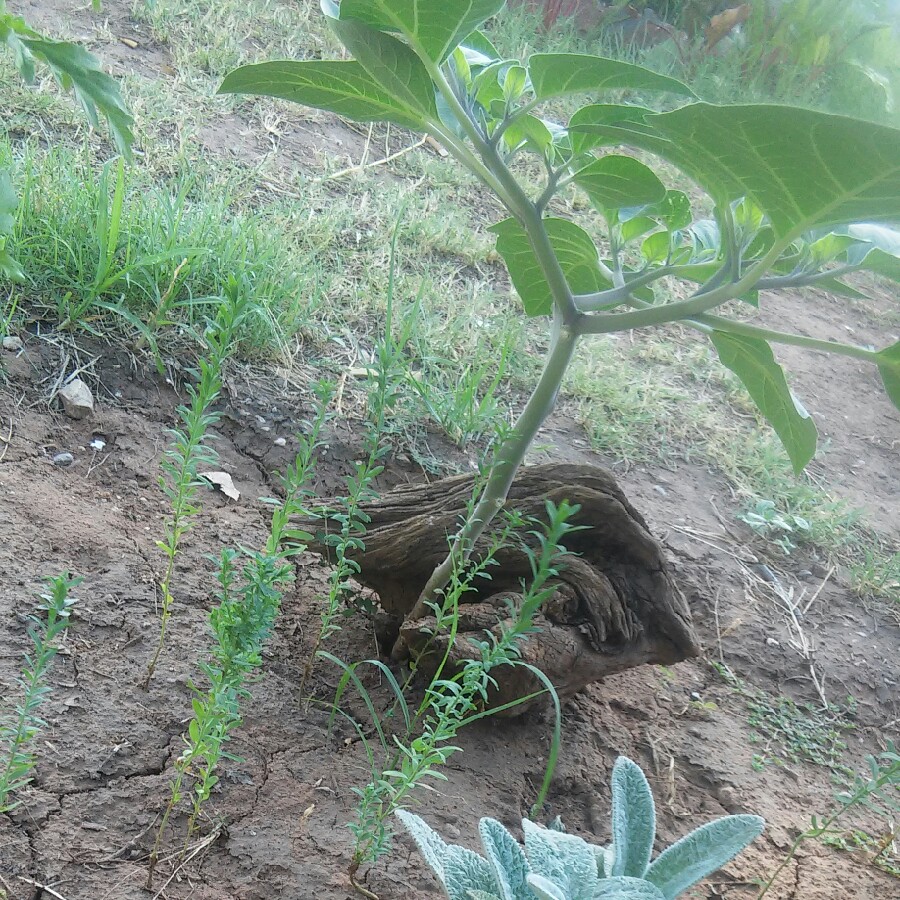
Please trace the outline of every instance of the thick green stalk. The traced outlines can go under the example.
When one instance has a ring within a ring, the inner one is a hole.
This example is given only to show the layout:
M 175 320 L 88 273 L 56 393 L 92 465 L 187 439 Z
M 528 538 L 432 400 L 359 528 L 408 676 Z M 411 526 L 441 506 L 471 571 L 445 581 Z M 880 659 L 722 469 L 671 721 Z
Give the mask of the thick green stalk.
M 538 430 L 554 407 L 563 376 L 571 358 L 578 336 L 570 326 L 555 324 L 550 350 L 539 381 L 508 438 L 498 447 L 488 481 L 472 514 L 455 537 L 449 554 L 433 573 L 408 617 L 413 620 L 422 617 L 427 609 L 427 604 L 448 583 L 456 563 L 470 555 L 476 541 L 494 517 L 503 507 L 516 472 Z M 402 644 L 398 644 L 394 653 L 402 653 Z
M 498 195 L 524 228 L 550 288 L 554 306 L 554 319 L 550 350 L 538 383 L 510 434 L 496 450 L 490 474 L 474 511 L 454 538 L 448 555 L 432 574 L 407 618 L 415 620 L 425 614 L 428 604 L 448 583 L 456 566 L 469 557 L 477 540 L 504 505 L 515 475 L 532 441 L 554 406 L 564 374 L 572 355 L 578 335 L 575 327 L 581 315 L 549 238 L 540 210 L 529 198 L 498 154 L 495 146 L 482 137 L 475 122 L 470 119 L 438 66 L 421 55 L 431 76 L 450 107 L 459 119 L 487 169 L 501 187 Z M 402 656 L 405 651 L 404 642 L 399 638 L 394 648 L 394 656 Z

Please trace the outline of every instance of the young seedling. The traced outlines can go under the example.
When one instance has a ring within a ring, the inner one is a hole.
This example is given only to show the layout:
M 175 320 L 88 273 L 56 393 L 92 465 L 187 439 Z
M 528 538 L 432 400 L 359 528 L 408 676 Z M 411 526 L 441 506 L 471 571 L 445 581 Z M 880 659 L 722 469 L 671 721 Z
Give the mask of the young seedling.
M 510 214 L 491 228 L 527 315 L 550 318 L 549 345 L 542 374 L 512 431 L 495 448 L 492 470 L 478 502 L 408 616 L 419 618 L 501 508 L 528 447 L 553 407 L 575 346 L 582 337 L 678 323 L 707 336 L 723 364 L 737 375 L 784 445 L 799 473 L 816 453 L 817 431 L 812 419 L 792 393 L 770 342 L 841 354 L 876 365 L 892 402 L 900 408 L 900 342 L 881 350 L 805 337 L 715 314 L 734 299 L 758 306 L 760 293 L 814 285 L 856 297 L 860 293 L 841 278 L 862 269 L 900 280 L 900 234 L 883 224 L 900 220 L 900 130 L 838 116 L 777 105 L 714 106 L 697 101 L 686 85 L 639 66 L 586 54 L 538 53 L 525 60 L 503 59 L 478 27 L 503 7 L 502 0 L 454 3 L 443 0 L 324 0 L 322 10 L 353 59 L 267 62 L 243 67 L 227 75 L 219 92 L 269 95 L 334 112 L 359 121 L 384 121 L 430 135 L 473 173 Z M 708 194 L 714 217 L 695 218 L 693 201 L 684 192 L 668 189 L 657 173 L 636 158 L 607 150 L 621 144 L 636 147 L 677 167 Z M 574 185 L 586 195 L 604 222 L 601 242 L 577 223 L 550 212 L 553 201 Z M 577 110 L 564 127 L 538 117 L 539 107 L 578 94 L 604 97 Z M 664 113 L 620 101 L 624 92 L 659 93 L 691 102 Z M 516 167 L 518 155 L 534 153 L 545 173 L 543 186 L 532 192 Z M 682 282 L 678 290 L 661 290 L 670 281 Z
M 373 362 L 369 370 L 369 416 L 361 460 L 356 464 L 354 473 L 346 478 L 346 492 L 338 509 L 326 510 L 311 510 L 307 513 L 325 520 L 323 542 L 328 549 L 332 567 L 328 581 L 328 592 L 325 597 L 320 626 L 301 679 L 300 690 L 302 694 L 313 672 L 322 645 L 341 628 L 337 620 L 344 609 L 343 604 L 352 588 L 352 579 L 359 571 L 359 565 L 351 558 L 354 552 L 364 550 L 364 538 L 369 519 L 362 505 L 378 498 L 373 484 L 383 469 L 381 462 L 389 448 L 384 442 L 388 419 L 399 398 L 405 370 L 404 349 L 410 335 L 412 319 L 407 316 L 397 338 L 393 335 L 397 241 L 402 220 L 398 215 L 391 242 L 385 323 L 384 330 L 374 349 Z M 318 395 L 320 413 L 319 428 L 324 421 L 324 411 L 331 399 L 331 391 Z M 335 532 L 328 532 L 329 522 L 339 526 Z
M 13 793 L 21 791 L 31 782 L 37 759 L 33 743 L 44 724 L 37 711 L 50 692 L 46 679 L 51 663 L 57 652 L 55 644 L 70 623 L 71 608 L 77 602 L 69 593 L 82 579 L 61 575 L 48 579 L 48 591 L 40 596 L 44 603 L 37 608 L 45 617 L 30 616 L 28 633 L 33 649 L 31 653 L 25 655 L 25 669 L 17 681 L 22 693 L 20 702 L 12 715 L 4 715 L 0 720 L 0 813 L 9 812 L 22 802 L 9 799 Z
M 399 809 L 396 815 L 411 834 L 427 864 L 434 870 L 447 897 L 480 900 L 579 900 L 585 898 L 616 900 L 673 900 L 733 858 L 763 831 L 763 819 L 748 815 L 728 816 L 701 826 L 651 860 L 655 836 L 655 804 L 642 769 L 626 757 L 618 757 L 612 775 L 612 843 L 603 848 L 566 833 L 558 819 L 548 829 L 523 818 L 524 850 L 500 822 L 486 817 L 480 821 L 479 830 L 485 857 L 462 847 L 446 844 L 420 817 Z
M 201 811 L 218 781 L 217 768 L 232 731 L 241 723 L 240 702 L 247 694 L 245 682 L 262 664 L 262 647 L 270 635 L 279 610 L 283 589 L 293 576 L 291 557 L 303 551 L 305 534 L 292 528 L 290 518 L 306 511 L 321 429 L 326 419 L 327 403 L 320 403 L 317 416 L 297 437 L 301 448 L 282 480 L 284 498 L 269 501 L 273 506 L 270 530 L 263 551 L 224 549 L 218 563 L 219 604 L 210 611 L 210 624 L 216 640 L 210 654 L 211 660 L 200 665 L 209 687 L 202 689 L 191 683 L 193 716 L 183 737 L 185 747 L 176 762 L 170 793 L 149 859 L 147 887 L 152 885 L 162 840 L 173 812 L 183 800 L 186 779 L 192 779 L 191 806 L 184 846 L 185 850 L 195 831 Z M 329 395 L 330 385 L 319 385 L 319 397 Z M 239 574 L 237 560 L 244 560 Z
M 164 647 L 167 628 L 173 608 L 172 580 L 182 539 L 192 526 L 192 520 L 200 511 L 196 498 L 198 488 L 205 484 L 197 475 L 201 466 L 214 464 L 217 458 L 215 450 L 207 444 L 208 430 L 221 418 L 221 413 L 212 409 L 221 389 L 223 366 L 234 351 L 234 336 L 247 310 L 246 296 L 238 283 L 233 281 L 228 286 L 225 298 L 207 332 L 208 355 L 200 359 L 196 371 L 197 385 L 186 387 L 191 399 L 190 406 L 180 406 L 177 411 L 183 427 L 172 430 L 173 443 L 166 452 L 161 465 L 164 473 L 159 482 L 171 505 L 171 516 L 166 525 L 165 538 L 156 544 L 166 556 L 166 569 L 160 582 L 161 610 L 160 630 L 156 648 L 147 668 L 142 687 L 147 690 Z
M 446 675 L 458 626 L 460 601 L 479 578 L 487 578 L 498 553 L 527 526 L 513 514 L 495 535 L 483 557 L 455 574 L 440 600 L 430 605 L 435 617 L 430 640 L 442 639 L 443 655 L 417 709 L 410 710 L 403 690 L 389 669 L 377 659 L 349 665 L 324 652 L 320 654 L 338 666 L 343 673 L 332 704 L 332 723 L 339 712 L 349 719 L 361 737 L 372 766 L 372 779 L 363 789 L 354 789 L 358 796 L 357 821 L 349 826 L 355 838 L 349 873 L 353 885 L 366 896 L 372 895 L 355 880 L 361 864 L 378 860 L 390 847 L 390 816 L 406 802 L 410 794 L 433 779 L 446 779 L 441 770 L 451 755 L 461 749 L 454 743 L 460 730 L 472 722 L 529 701 L 545 690 L 552 696 L 556 711 L 556 723 L 543 783 L 534 807 L 542 807 L 549 789 L 560 744 L 560 704 L 551 683 L 541 672 L 520 659 L 519 642 L 535 630 L 534 618 L 544 601 L 556 590 L 551 581 L 558 575 L 567 553 L 561 541 L 574 529 L 567 520 L 578 511 L 576 506 L 547 504 L 547 524 L 530 532 L 538 544 L 537 552 L 524 545 L 531 565 L 531 577 L 516 608 L 511 610 L 511 625 L 477 643 L 478 654 L 454 667 L 453 675 Z M 491 689 L 496 686 L 492 672 L 503 666 L 525 666 L 542 686 L 541 690 L 500 706 L 491 706 Z M 345 690 L 352 683 L 362 697 L 371 716 L 386 763 L 381 768 L 375 764 L 375 751 L 358 725 L 340 706 Z M 386 715 L 378 716 L 373 702 L 356 672 L 361 665 L 373 665 L 394 692 L 395 705 Z M 402 732 L 390 739 L 385 735 L 386 720 L 395 717 L 399 709 L 403 720 Z M 435 649 L 421 651 L 420 662 Z
M 839 806 L 825 818 L 812 817 L 810 828 L 799 834 L 789 849 L 784 859 L 762 886 L 756 900 L 762 900 L 772 887 L 781 873 L 794 857 L 801 844 L 806 840 L 822 837 L 828 834 L 835 823 L 849 811 L 858 806 L 867 806 L 888 816 L 893 822 L 900 811 L 900 755 L 893 743 L 888 742 L 887 750 L 876 756 L 866 757 L 870 772 L 868 779 L 857 775 L 851 788 L 839 795 Z

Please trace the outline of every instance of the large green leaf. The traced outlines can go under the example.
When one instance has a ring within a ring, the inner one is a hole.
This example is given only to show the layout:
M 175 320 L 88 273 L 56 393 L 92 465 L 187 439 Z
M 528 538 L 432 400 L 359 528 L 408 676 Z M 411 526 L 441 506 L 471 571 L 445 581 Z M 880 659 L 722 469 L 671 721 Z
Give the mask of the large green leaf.
M 878 368 L 886 391 L 893 404 L 900 410 L 900 340 L 889 347 L 876 354 Z
M 817 442 L 817 429 L 810 416 L 791 392 L 782 369 L 776 360 L 769 344 L 764 340 L 731 334 L 723 331 L 714 331 L 710 336 L 722 363 L 738 376 L 747 389 L 752 399 L 775 431 L 785 448 L 797 473 L 801 472 L 815 454 Z
M 357 61 L 277 61 L 243 66 L 228 74 L 218 89 L 218 93 L 254 94 L 275 97 L 326 110 L 357 121 L 388 121 L 414 129 L 423 129 L 426 123 L 419 112 L 402 103 L 382 88 Z
M 626 89 L 641 91 L 662 91 L 690 97 L 695 96 L 691 89 L 678 80 L 658 74 L 641 66 L 588 54 L 562 53 L 540 53 L 531 55 L 528 63 L 531 81 L 537 99 L 543 100 L 568 94 Z
M 596 122 L 585 121 L 569 127 L 573 134 L 586 134 L 605 143 L 631 144 L 670 160 L 718 199 L 733 200 L 747 196 L 766 213 L 779 237 L 795 237 L 811 229 L 857 221 L 896 221 L 900 215 L 900 131 L 889 127 L 821 112 L 768 104 L 724 106 L 696 102 L 667 113 L 648 115 L 636 121 L 623 116 L 613 123 L 609 117 Z
M 597 160 L 579 171 L 574 180 L 588 195 L 593 204 L 603 210 L 617 210 L 624 207 L 637 207 L 657 203 L 666 198 L 666 188 L 651 169 L 629 156 L 607 155 Z
M 576 111 L 569 120 L 569 128 L 573 151 L 577 153 L 582 153 L 608 142 L 601 133 L 592 133 L 589 129 L 617 125 L 625 122 L 642 123 L 647 115 L 652 115 L 652 110 L 641 106 L 621 104 L 589 104 Z
M 78 45 L 66 42 L 51 41 L 38 38 L 22 37 L 21 42 L 34 57 L 44 60 L 64 89 L 74 89 L 75 94 L 92 124 L 99 128 L 98 110 L 107 120 L 118 150 L 127 157 L 133 140 L 131 129 L 133 119 L 123 101 L 116 81 L 103 71 L 97 59 Z
M 380 87 L 405 107 L 425 119 L 436 120 L 438 116 L 433 83 L 424 65 L 408 45 L 393 37 L 352 20 L 331 19 L 331 26 L 341 41 Z
M 513 283 L 523 303 L 526 313 L 531 316 L 548 315 L 552 310 L 552 296 L 549 286 L 526 233 L 520 224 L 513 218 L 509 218 L 489 228 L 497 235 L 497 249 L 506 263 Z M 552 246 L 571 290 L 576 294 L 591 293 L 610 287 L 610 283 L 603 275 L 599 267 L 596 247 L 587 232 L 568 220 L 557 218 L 545 218 L 544 224 Z
M 761 834 L 765 823 L 759 816 L 737 815 L 722 818 L 701 826 L 662 852 L 650 866 L 646 874 L 646 880 L 657 886 L 666 900 L 673 900 L 695 883 L 720 868 Z
M 506 0 L 342 0 L 340 7 L 340 19 L 353 19 L 380 30 L 398 31 L 432 60 L 439 62 L 448 56 L 466 37 L 486 20 L 499 12 Z
M 654 152 L 661 152 L 716 196 L 749 197 L 763 209 L 779 236 L 797 235 L 813 227 L 857 221 L 893 220 L 900 216 L 900 130 L 826 113 L 774 105 L 716 106 L 698 102 L 667 113 L 647 117 L 645 121 L 660 135 L 670 140 L 667 145 L 635 133 L 634 142 L 643 144 Z
M 866 223 L 849 225 L 845 230 L 849 237 L 866 243 L 852 246 L 848 251 L 848 261 L 882 276 L 900 282 L 900 231 L 881 225 Z

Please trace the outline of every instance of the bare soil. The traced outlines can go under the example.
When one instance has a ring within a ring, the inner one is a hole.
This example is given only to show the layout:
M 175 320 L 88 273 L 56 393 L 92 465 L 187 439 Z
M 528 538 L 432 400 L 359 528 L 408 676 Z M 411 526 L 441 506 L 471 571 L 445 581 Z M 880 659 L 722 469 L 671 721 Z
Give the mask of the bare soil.
M 268 524 L 264 498 L 277 490 L 274 474 L 291 460 L 298 423 L 309 413 L 306 385 L 246 368 L 230 372 L 216 448 L 242 495 L 238 503 L 210 490 L 177 569 L 177 602 L 166 651 L 148 692 L 139 688 L 158 630 L 157 583 L 163 562 L 155 545 L 168 509 L 156 479 L 180 395 L 152 369 L 108 345 L 72 344 L 59 336 L 24 333 L 24 351 L 2 355 L 7 374 L 0 391 L 0 473 L 0 679 L 6 708 L 27 642 L 26 622 L 42 577 L 69 570 L 84 577 L 72 625 L 52 672 L 35 782 L 16 811 L 0 818 L 0 884 L 11 900 L 145 898 L 146 860 L 191 709 L 189 683 L 210 642 L 206 615 L 213 599 L 210 555 L 227 545 L 260 546 Z M 830 702 L 856 700 L 844 761 L 854 768 L 899 732 L 898 624 L 890 609 L 866 606 L 850 591 L 845 573 L 801 554 L 769 556 L 733 517 L 734 503 L 725 480 L 700 465 L 683 464 L 674 470 L 645 465 L 617 473 L 626 492 L 662 540 L 706 648 L 704 657 L 667 669 L 643 666 L 593 685 L 565 704 L 562 755 L 545 815 L 561 815 L 570 830 L 598 842 L 608 840 L 608 779 L 616 755 L 626 754 L 645 767 L 658 800 L 660 848 L 701 822 L 727 813 L 754 812 L 767 817 L 767 832 L 750 850 L 692 893 L 696 898 L 750 899 L 812 815 L 832 809 L 835 789 L 828 769 L 800 761 L 753 767 L 753 755 L 777 750 L 754 740 L 745 697 L 723 681 L 710 662 L 723 662 L 751 689 L 815 704 L 821 702 L 778 591 L 800 597 L 802 635 L 814 645 L 813 668 Z M 329 737 L 326 713 L 299 695 L 300 678 L 317 628 L 324 571 L 314 557 L 303 557 L 266 654 L 263 676 L 255 683 L 230 749 L 241 761 L 226 761 L 201 834 L 212 838 L 177 862 L 186 819 L 175 817 L 155 888 L 171 900 L 253 900 L 278 897 L 342 900 L 355 896 L 346 876 L 355 796 L 350 789 L 369 780 L 365 754 L 353 731 L 341 725 Z M 899 416 L 877 390 L 876 373 L 845 359 L 814 368 L 807 358 L 787 354 L 800 391 L 822 423 L 831 443 L 816 472 L 897 539 Z M 546 714 L 536 711 L 516 720 L 488 721 L 465 732 L 437 792 L 425 795 L 424 814 L 448 839 L 475 846 L 477 817 L 490 814 L 513 826 L 529 810 L 542 776 L 552 724 Z M 771 897 L 810 900 L 899 897 L 900 884 L 859 855 L 808 842 L 785 871 Z M 384 899 L 438 897 L 435 882 L 402 837 L 394 853 L 368 872 L 367 887 Z M 862 342 L 885 334 L 868 317 L 872 311 L 821 294 L 814 318 L 803 320 L 816 337 L 838 336 L 851 320 Z M 560 413 L 542 434 L 533 461 L 607 462 L 591 452 L 579 427 Z M 71 421 L 48 399 L 58 378 L 80 362 L 99 402 L 93 418 Z M 353 420 L 337 421 L 317 476 L 320 493 L 332 494 L 351 467 L 357 447 Z M 349 618 L 330 649 L 346 660 L 377 653 L 369 625 Z M 76 34 L 91 35 L 94 19 L 83 10 L 58 19 L 69 3 L 42 3 L 44 28 L 68 22 Z M 115 34 L 140 34 L 126 4 L 106 0 L 104 12 Z M 122 50 L 114 64 L 145 75 L 165 64 L 165 50 L 151 46 L 138 66 Z M 426 477 L 400 455 L 384 474 L 382 488 Z M 327 703 L 338 677 L 320 665 L 311 693 Z M 74 454 L 75 464 L 61 469 L 50 462 L 60 450 Z M 238 142 L 243 122 L 218 122 Z M 102 452 L 89 449 L 95 435 L 106 441 Z

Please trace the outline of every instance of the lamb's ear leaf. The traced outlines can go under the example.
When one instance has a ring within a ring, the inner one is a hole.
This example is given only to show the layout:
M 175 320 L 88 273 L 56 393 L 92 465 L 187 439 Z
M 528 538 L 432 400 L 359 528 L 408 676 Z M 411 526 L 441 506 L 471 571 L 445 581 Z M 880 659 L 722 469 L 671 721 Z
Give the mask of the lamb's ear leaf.
M 601 881 L 597 891 L 594 895 L 593 900 L 666 900 L 665 896 L 658 887 L 643 879 L 626 876 L 615 876 Z
M 479 825 L 480 836 L 487 860 L 492 867 L 502 900 L 513 900 L 526 895 L 527 877 L 531 870 L 521 846 L 501 823 L 493 819 L 483 818 Z
M 508 218 L 489 228 L 497 235 L 497 249 L 506 263 L 512 281 L 529 316 L 548 315 L 552 309 L 552 298 L 549 286 L 526 233 L 521 225 L 513 218 Z M 549 239 L 571 290 L 576 294 L 596 292 L 610 286 L 610 282 L 604 277 L 599 267 L 596 246 L 588 233 L 570 220 L 552 217 L 543 219 Z
M 535 874 L 530 874 L 527 878 L 527 882 L 533 893 L 540 900 L 567 900 L 565 894 L 551 881 L 543 876 Z
M 470 900 L 471 891 L 479 891 L 497 894 L 496 884 L 490 864 L 478 854 L 466 848 L 450 844 L 444 854 L 444 886 L 450 900 Z
M 390 94 L 356 60 L 336 61 L 310 60 L 298 61 L 288 60 L 247 65 L 230 72 L 219 87 L 218 93 L 249 94 L 274 97 L 329 111 L 356 121 L 388 121 L 416 130 L 425 130 L 426 123 L 419 111 L 411 108 Z
M 505 0 L 413 0 L 342 0 L 340 7 L 340 18 L 356 20 L 378 30 L 399 32 L 414 46 L 435 62 L 441 62 L 466 38 L 485 21 L 498 13 L 504 5 Z
M 448 846 L 436 831 L 435 831 L 420 817 L 403 809 L 399 809 L 394 813 L 412 837 L 429 867 L 433 870 L 441 882 L 445 882 L 444 865 L 444 859 Z
M 799 474 L 815 455 L 817 443 L 817 429 L 811 417 L 790 390 L 783 372 L 767 341 L 717 330 L 710 333 L 710 338 L 723 364 L 734 372 L 745 386 L 754 402 L 775 431 L 788 454 L 795 472 Z
M 665 850 L 650 866 L 646 874 L 646 880 L 657 886 L 666 900 L 672 900 L 694 884 L 716 871 L 729 861 L 761 834 L 765 824 L 761 817 L 749 815 L 738 815 L 725 817 L 703 825 Z
M 882 350 L 876 355 L 878 368 L 887 394 L 893 404 L 900 410 L 900 340 L 892 345 Z
M 649 863 L 655 835 L 655 808 L 651 790 L 644 774 L 638 765 L 623 755 L 617 759 L 612 772 L 612 833 L 615 852 L 611 876 L 643 877 Z
M 98 111 L 106 118 L 119 152 L 126 158 L 130 157 L 133 135 L 131 131 L 133 119 L 121 96 L 117 82 L 103 71 L 98 60 L 80 46 L 69 42 L 22 37 L 21 42 L 35 58 L 43 60 L 50 68 L 63 88 L 72 88 L 92 124 L 98 126 Z
M 594 848 L 578 836 L 545 828 L 525 819 L 522 823 L 528 862 L 535 873 L 544 877 L 563 890 L 566 900 L 590 900 L 599 882 Z
M 676 79 L 661 75 L 641 66 L 588 54 L 566 53 L 537 53 L 529 58 L 528 65 L 531 81 L 536 98 L 540 100 L 577 93 L 596 92 L 607 90 L 626 90 L 668 92 L 692 98 L 696 96 L 689 87 Z

